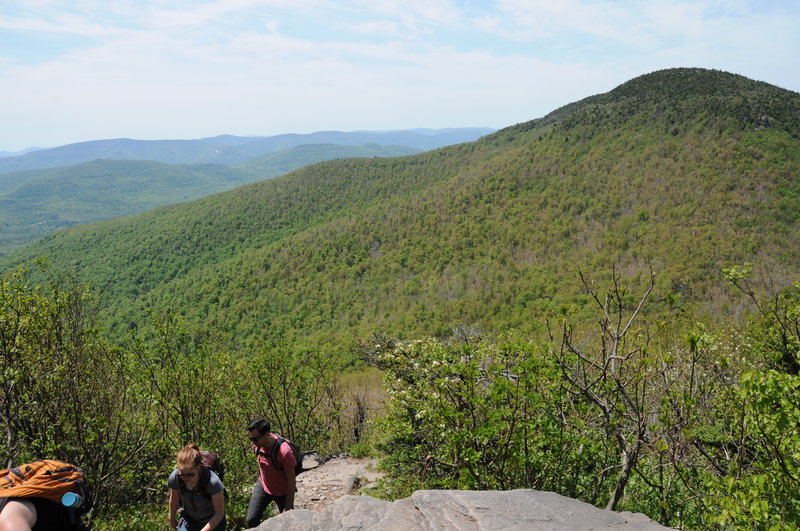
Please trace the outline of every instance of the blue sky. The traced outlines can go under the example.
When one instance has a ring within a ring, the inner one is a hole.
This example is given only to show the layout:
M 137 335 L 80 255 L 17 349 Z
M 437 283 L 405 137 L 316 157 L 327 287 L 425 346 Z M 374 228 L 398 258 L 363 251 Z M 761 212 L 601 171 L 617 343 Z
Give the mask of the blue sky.
M 168 139 L 195 138 L 225 134 L 262 136 L 330 130 L 371 130 L 481 126 L 499 128 L 540 117 L 563 105 L 608 90 L 636 76 L 664 68 L 694 66 L 729 71 L 800 92 L 800 1 L 738 0 L 665 1 L 509 0 L 5 0 L 0 5 L 0 152 L 106 138 Z

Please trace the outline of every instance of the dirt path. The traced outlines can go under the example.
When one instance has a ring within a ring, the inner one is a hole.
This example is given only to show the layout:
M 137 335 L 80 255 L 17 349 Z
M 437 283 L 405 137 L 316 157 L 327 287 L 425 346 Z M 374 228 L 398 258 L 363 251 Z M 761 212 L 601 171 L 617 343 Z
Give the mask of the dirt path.
M 383 475 L 376 471 L 375 461 L 368 458 L 355 458 L 343 455 L 333 457 L 316 467 L 306 471 L 297 478 L 298 491 L 295 498 L 295 507 L 318 511 L 325 508 L 344 495 L 357 493 L 360 488 L 366 487 Z

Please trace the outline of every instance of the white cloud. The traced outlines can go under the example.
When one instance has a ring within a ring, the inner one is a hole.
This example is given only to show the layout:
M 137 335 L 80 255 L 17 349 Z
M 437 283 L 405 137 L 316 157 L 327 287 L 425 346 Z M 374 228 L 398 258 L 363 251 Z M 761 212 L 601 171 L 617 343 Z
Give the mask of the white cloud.
M 279 26 L 279 22 L 276 20 L 274 20 L 269 19 L 264 22 L 264 26 L 267 31 L 271 33 L 276 33 L 278 30 Z
M 388 20 L 374 20 L 355 24 L 351 26 L 352 30 L 358 34 L 381 37 L 389 37 L 398 38 L 404 35 L 400 25 L 396 21 Z
M 574 36 L 573 31 L 585 35 L 627 41 L 632 37 L 624 30 L 632 28 L 629 22 L 634 14 L 630 11 L 622 8 L 611 2 L 589 2 L 578 0 L 562 0 L 555 2 L 544 0 L 499 0 L 498 7 L 507 15 L 508 20 L 527 29 L 531 38 L 563 38 L 563 36 Z
M 488 126 L 500 127 L 542 116 L 556 107 L 609 89 L 639 74 L 672 66 L 703 66 L 729 70 L 798 90 L 800 81 L 796 55 L 800 9 L 788 3 L 765 12 L 752 2 L 678 2 L 499 0 L 493 3 L 446 0 L 376 0 L 372 2 L 321 0 L 98 1 L 44 2 L 0 6 L 0 32 L 7 31 L 10 39 L 31 36 L 49 42 L 35 58 L 18 55 L 13 46 L 0 54 L 0 108 L 6 127 L 0 134 L 0 150 L 118 136 L 142 138 L 186 138 L 222 134 L 272 134 L 330 129 L 383 129 L 409 127 Z M 69 40 L 45 39 L 46 35 L 77 37 Z

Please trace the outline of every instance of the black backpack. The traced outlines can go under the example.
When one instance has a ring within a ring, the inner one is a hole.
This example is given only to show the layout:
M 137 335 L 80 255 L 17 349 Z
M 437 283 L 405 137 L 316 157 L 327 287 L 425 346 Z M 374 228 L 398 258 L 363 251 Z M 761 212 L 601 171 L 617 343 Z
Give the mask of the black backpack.
M 278 452 L 281 446 L 284 442 L 289 445 L 296 459 L 295 472 L 295 477 L 305 471 L 303 467 L 303 456 L 300 451 L 298 446 L 290 440 L 280 436 L 278 436 L 272 447 L 272 453 L 269 457 L 276 468 L 283 471 L 283 466 L 281 462 L 278 458 Z M 258 447 L 256 450 L 256 454 L 260 453 Z M 262 455 L 267 455 L 263 451 Z

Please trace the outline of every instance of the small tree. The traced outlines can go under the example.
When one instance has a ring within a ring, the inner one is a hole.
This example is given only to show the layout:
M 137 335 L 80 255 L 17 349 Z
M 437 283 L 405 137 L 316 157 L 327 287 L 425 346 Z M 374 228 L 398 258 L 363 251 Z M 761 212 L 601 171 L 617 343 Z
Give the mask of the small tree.
M 248 410 L 251 417 L 266 415 L 276 430 L 306 448 L 319 444 L 327 439 L 328 431 L 336 422 L 339 412 L 336 406 L 339 402 L 332 362 L 315 353 L 288 355 L 280 345 L 268 345 L 249 359 L 249 372 L 255 380 Z
M 750 265 L 732 267 L 724 271 L 726 278 L 754 303 L 755 314 L 747 330 L 746 352 L 749 366 L 731 388 L 727 401 L 721 404 L 735 422 L 730 422 L 730 432 L 723 442 L 727 452 L 709 457 L 718 473 L 709 481 L 708 490 L 718 510 L 713 520 L 715 524 L 734 528 L 797 529 L 800 524 L 800 472 L 800 376 L 800 282 L 783 289 L 777 289 L 768 270 L 762 273 L 759 280 L 752 282 Z
M 723 270 L 726 279 L 746 296 L 754 304 L 759 322 L 753 329 L 753 341 L 760 352 L 768 355 L 768 360 L 774 368 L 795 375 L 800 374 L 800 281 L 785 289 L 778 289 L 769 271 L 765 269 L 761 273 L 759 281 L 754 284 L 750 277 L 752 272 L 750 264 L 738 265 Z
M 140 420 L 147 417 L 149 402 L 134 391 L 135 379 L 125 355 L 108 347 L 99 337 L 95 323 L 91 292 L 87 286 L 77 283 L 71 275 L 57 273 L 43 260 L 37 262 L 39 282 L 34 282 L 29 271 L 22 268 L 0 279 L 0 366 L 3 378 L 0 410 L 6 433 L 6 464 L 16 464 L 22 459 L 56 458 L 76 464 L 86 471 L 97 511 L 102 511 L 106 503 L 118 494 L 118 486 L 125 481 L 123 470 L 137 468 L 145 454 L 140 452 L 148 442 L 148 428 Z
M 564 422 L 563 395 L 558 384 L 557 367 L 542 349 L 528 344 L 498 344 L 484 340 L 465 343 L 428 339 L 407 342 L 385 341 L 368 349 L 374 363 L 384 371 L 388 398 L 385 417 L 380 422 L 383 439 L 379 446 L 386 454 L 381 466 L 388 471 L 385 495 L 392 498 L 407 495 L 416 488 L 494 489 L 537 488 L 574 494 L 582 488 L 582 474 L 574 472 L 589 467 L 594 460 L 592 441 L 585 438 L 573 439 Z
M 223 427 L 222 397 L 229 381 L 229 364 L 225 356 L 215 352 L 201 332 L 190 330 L 179 316 L 172 312 L 151 314 L 154 336 L 146 340 L 133 335 L 131 348 L 136 356 L 139 370 L 146 377 L 142 383 L 149 388 L 146 392 L 156 403 L 158 413 L 155 418 L 158 434 L 168 452 L 172 452 L 189 442 L 203 443 L 213 441 Z
M 38 299 L 37 294 L 25 285 L 25 269 L 19 269 L 11 274 L 0 278 L 0 379 L 0 413 L 4 427 L 5 459 L 6 467 L 13 466 L 20 451 L 20 421 L 18 412 L 24 411 L 23 406 L 25 395 L 31 384 L 31 375 L 25 370 L 29 335 L 33 324 Z
M 579 339 L 575 326 L 567 320 L 562 323 L 560 347 L 555 358 L 561 369 L 566 388 L 577 400 L 585 400 L 599 414 L 594 419 L 609 437 L 618 452 L 618 474 L 613 491 L 606 506 L 607 510 L 614 510 L 622 498 L 627 485 L 645 446 L 651 442 L 648 424 L 657 418 L 659 397 L 654 396 L 664 368 L 649 351 L 655 336 L 662 329 L 663 323 L 652 329 L 640 322 L 642 310 L 655 285 L 655 276 L 651 270 L 648 284 L 639 296 L 635 297 L 621 280 L 618 270 L 614 268 L 610 287 L 605 294 L 594 289 L 584 275 L 580 273 L 582 283 L 600 311 L 599 332 L 596 340 Z

